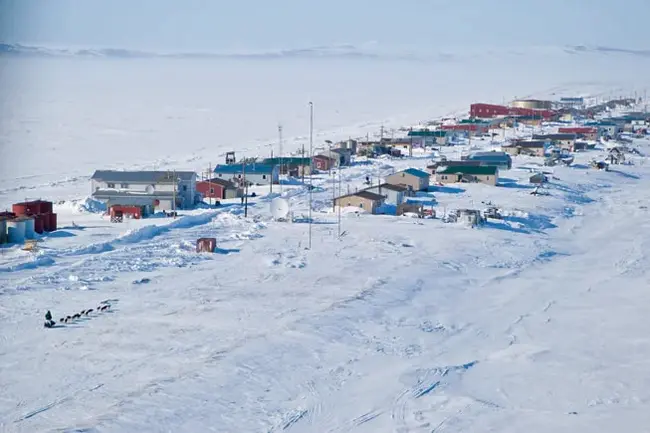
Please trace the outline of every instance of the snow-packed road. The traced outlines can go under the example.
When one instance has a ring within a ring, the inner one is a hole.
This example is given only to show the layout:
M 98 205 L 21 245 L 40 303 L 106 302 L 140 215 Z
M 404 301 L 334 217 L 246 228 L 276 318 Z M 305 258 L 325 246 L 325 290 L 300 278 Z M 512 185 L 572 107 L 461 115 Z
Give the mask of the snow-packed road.
M 482 431 L 518 432 L 635 430 L 650 423 L 645 361 L 650 355 L 650 339 L 646 334 L 648 214 L 650 167 L 639 163 L 606 173 L 580 168 L 556 168 L 550 197 L 535 197 L 514 178 L 526 179 L 526 172 L 509 171 L 510 189 L 478 186 L 437 191 L 438 208 L 464 201 L 494 200 L 505 208 L 526 210 L 477 230 L 438 221 L 364 215 L 343 217 L 344 237 L 336 239 L 335 217 L 318 213 L 312 251 L 305 250 L 306 225 L 271 222 L 259 207 L 256 220 L 227 211 L 169 229 L 135 232 L 125 240 L 102 240 L 95 249 L 69 248 L 50 252 L 54 263 L 40 268 L 4 272 L 0 332 L 0 426 L 7 431 L 140 431 L 451 432 Z M 43 330 L 39 319 L 47 307 L 57 315 L 95 306 L 100 300 L 111 300 L 113 309 L 63 329 Z M 188 241 L 207 233 L 218 236 L 228 253 L 207 257 L 193 255 Z M 66 281 L 71 275 L 90 283 L 88 290 Z M 144 275 L 150 278 L 149 284 L 132 284 Z M 293 191 L 295 207 L 305 198 Z

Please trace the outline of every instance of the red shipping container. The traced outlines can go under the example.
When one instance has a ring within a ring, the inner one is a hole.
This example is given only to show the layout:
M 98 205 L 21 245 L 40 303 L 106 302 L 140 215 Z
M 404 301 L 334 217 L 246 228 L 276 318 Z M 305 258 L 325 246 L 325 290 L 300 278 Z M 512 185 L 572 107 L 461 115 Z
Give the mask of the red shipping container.
M 37 214 L 39 215 L 34 215 L 34 231 L 39 234 L 42 234 L 44 230 L 44 219 L 42 214 Z
M 57 229 L 57 214 L 55 213 L 50 213 L 49 216 L 50 228 L 49 226 L 50 231 L 56 231 Z

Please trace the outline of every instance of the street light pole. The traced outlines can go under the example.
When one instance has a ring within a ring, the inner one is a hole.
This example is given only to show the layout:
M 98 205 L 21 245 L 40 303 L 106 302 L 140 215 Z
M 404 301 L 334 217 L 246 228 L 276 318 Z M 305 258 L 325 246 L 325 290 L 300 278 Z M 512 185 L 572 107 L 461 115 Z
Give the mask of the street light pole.
M 312 173 L 313 169 L 313 102 L 309 101 L 310 113 L 310 122 L 309 141 L 310 169 L 311 167 L 309 177 L 310 177 L 309 190 L 309 209 L 308 214 L 309 222 L 309 238 L 308 243 L 310 250 L 312 246 L 312 210 L 313 188 L 313 177 Z

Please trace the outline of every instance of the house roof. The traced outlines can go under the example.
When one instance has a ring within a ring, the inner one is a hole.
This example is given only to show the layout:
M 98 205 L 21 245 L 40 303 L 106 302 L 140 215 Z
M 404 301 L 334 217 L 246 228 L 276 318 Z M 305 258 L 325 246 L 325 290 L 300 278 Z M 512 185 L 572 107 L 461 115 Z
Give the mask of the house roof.
M 383 196 L 366 190 L 362 190 L 354 193 L 343 195 L 335 198 L 339 199 L 347 197 L 356 196 L 375 201 L 380 201 L 385 200 Z
M 533 140 L 538 139 L 545 140 L 543 139 L 554 140 L 572 140 L 576 139 L 576 134 L 574 133 L 560 133 L 556 134 L 534 134 L 533 136 Z
M 426 172 L 413 168 L 409 168 L 401 172 L 420 178 L 429 178 L 430 174 Z
M 228 180 L 221 178 L 213 178 L 213 179 L 201 181 L 197 183 L 214 184 L 229 188 L 236 188 L 237 186 L 232 182 Z
M 447 135 L 447 131 L 441 130 L 413 130 L 408 132 L 408 136 L 415 137 L 444 137 Z
M 323 159 L 334 160 L 334 159 L 326 155 L 319 154 L 312 157 L 315 159 Z
M 443 167 L 439 169 L 438 174 L 450 174 L 473 175 L 496 175 L 499 169 L 495 166 L 467 166 Z
M 263 160 L 262 163 L 269 165 L 310 165 L 312 160 L 308 157 L 275 157 L 273 158 L 268 158 Z
M 109 199 L 110 198 L 117 197 L 148 198 L 154 199 L 159 198 L 165 198 L 172 199 L 175 195 L 180 198 L 182 196 L 177 192 L 176 194 L 172 191 L 159 191 L 152 193 L 141 192 L 125 191 L 114 189 L 100 189 L 92 193 L 92 197 L 97 198 Z
M 476 161 L 468 160 L 456 161 L 452 160 L 450 161 L 440 161 L 430 165 L 426 167 L 434 170 L 434 168 L 450 166 L 450 167 L 457 166 L 478 166 L 483 163 L 480 161 Z
M 245 166 L 242 164 L 237 164 L 217 165 L 214 169 L 214 173 L 233 174 L 240 174 L 244 172 L 248 174 L 270 174 L 274 171 L 275 165 L 265 164 L 251 163 L 253 164 L 246 164 Z
M 364 189 L 364 191 L 368 191 L 372 189 L 376 190 L 380 188 L 383 189 L 392 190 L 398 192 L 404 192 L 408 190 L 409 189 L 405 187 L 400 185 L 395 185 L 387 183 L 382 183 L 384 184 L 369 187 L 369 188 Z
M 127 183 L 172 183 L 174 175 L 182 181 L 191 181 L 196 177 L 196 172 L 184 171 L 129 171 L 107 170 L 97 170 L 90 179 L 108 182 Z
M 542 140 L 522 140 L 520 141 L 514 141 L 511 145 L 511 147 L 534 148 L 542 148 L 545 146 L 546 142 Z
M 341 154 L 351 153 L 351 150 L 349 149 L 336 148 L 332 148 L 331 151 L 336 153 Z

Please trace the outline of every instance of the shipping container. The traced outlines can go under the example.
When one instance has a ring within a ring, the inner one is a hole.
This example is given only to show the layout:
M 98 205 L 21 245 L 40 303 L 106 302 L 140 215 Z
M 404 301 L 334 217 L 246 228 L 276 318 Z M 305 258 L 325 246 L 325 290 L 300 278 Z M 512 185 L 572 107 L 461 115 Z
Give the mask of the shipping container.
M 37 214 L 39 215 L 34 215 L 34 229 L 35 233 L 42 234 L 44 231 L 44 219 L 42 214 Z

